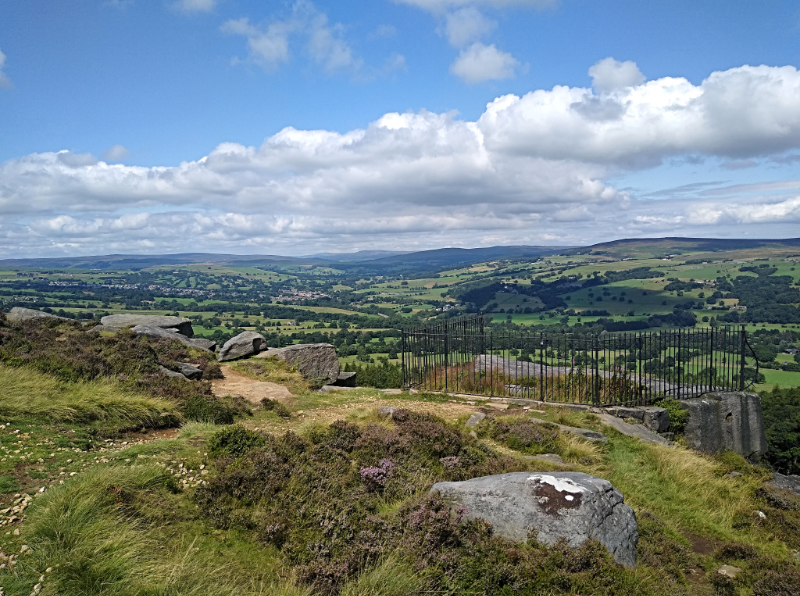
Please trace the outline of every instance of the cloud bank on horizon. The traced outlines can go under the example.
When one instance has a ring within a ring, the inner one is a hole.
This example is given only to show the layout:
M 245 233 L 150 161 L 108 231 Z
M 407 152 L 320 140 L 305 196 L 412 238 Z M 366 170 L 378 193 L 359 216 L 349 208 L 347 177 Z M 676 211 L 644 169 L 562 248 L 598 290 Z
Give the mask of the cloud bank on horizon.
M 140 162 L 141 139 L 109 135 L 91 152 L 60 141 L 50 152 L 38 147 L 51 145 L 45 125 L 29 127 L 40 135 L 35 149 L 14 153 L 0 164 L 0 256 L 196 251 L 287 254 L 381 248 L 406 250 L 503 244 L 583 245 L 625 237 L 683 236 L 794 237 L 800 229 L 800 75 L 795 65 L 747 65 L 684 75 L 648 78 L 635 60 L 596 56 L 582 66 L 583 83 L 536 85 L 523 82 L 534 65 L 513 38 L 501 35 L 513 14 L 557 15 L 569 0 L 391 0 L 384 5 L 429 28 L 426 50 L 415 57 L 413 45 L 399 46 L 403 24 L 378 13 L 360 37 L 318 2 L 295 0 L 263 18 L 254 13 L 234 14 L 229 4 L 212 0 L 169 0 L 164 12 L 213 38 L 225 46 L 203 64 L 225 64 L 211 79 L 266 81 L 246 88 L 273 102 L 264 110 L 299 104 L 264 141 L 237 142 L 237 135 L 218 134 L 199 158 Z M 450 84 L 455 98 L 472 93 L 484 108 L 465 116 L 451 109 L 384 110 L 353 118 L 378 100 L 358 104 L 360 92 L 400 76 L 412 79 L 421 54 L 428 64 L 436 61 L 427 49 L 437 42 L 444 48 L 432 79 L 416 79 L 411 102 L 422 107 Z M 0 23 L 0 106 L 23 106 L 25 94 L 52 90 L 31 84 L 46 79 L 25 62 L 19 41 L 8 46 Z M 179 86 L 159 87 L 111 113 L 115 124 L 130 115 L 139 129 L 147 119 L 134 114 L 154 96 L 166 101 Z M 124 29 L 142 5 L 125 0 L 104 1 L 104 19 L 116 19 Z M 321 89 L 354 106 L 345 126 L 327 115 L 327 107 L 337 108 L 335 97 L 312 97 Z M 151 147 L 168 138 L 166 116 L 141 135 Z M 208 124 L 225 121 L 219 114 L 244 104 L 234 91 Z M 322 126 L 287 126 L 294 117 L 316 113 Z M 30 114 L 34 120 L 59 107 L 48 100 Z M 90 112 L 99 110 L 102 100 L 76 93 Z M 174 115 L 191 103 L 191 87 L 171 109 Z M 146 63 L 140 79 L 157 81 L 156 67 Z M 167 77 L 181 76 L 174 62 L 163 67 Z M 170 111 L 153 100 L 157 119 Z M 63 111 L 64 122 L 85 107 Z M 81 78 L 69 71 L 66 86 Z M 115 74 L 120 54 L 108 63 Z M 203 128 L 203 118 L 188 123 Z
M 774 187 L 730 190 L 739 198 L 726 198 L 724 189 L 705 190 L 693 201 L 656 201 L 639 197 L 604 180 L 618 171 L 652 168 L 674 158 L 737 160 L 797 159 L 800 146 L 800 73 L 793 67 L 744 66 L 713 73 L 698 86 L 678 77 L 645 81 L 635 64 L 606 59 L 590 68 L 595 88 L 560 87 L 495 98 L 476 121 L 460 120 L 455 113 L 388 113 L 365 127 L 347 132 L 285 128 L 254 148 L 227 141 L 200 159 L 171 167 L 143 167 L 109 163 L 123 159 L 127 152 L 121 145 L 110 148 L 104 162 L 91 155 L 64 151 L 32 154 L 0 164 L 0 235 L 3 251 L 35 252 L 44 240 L 66 251 L 179 250 L 189 243 L 207 249 L 307 253 L 310 246 L 421 246 L 458 244 L 529 243 L 575 244 L 615 237 L 685 233 L 703 235 L 719 224 L 777 226 L 787 232 L 800 224 L 800 179 Z

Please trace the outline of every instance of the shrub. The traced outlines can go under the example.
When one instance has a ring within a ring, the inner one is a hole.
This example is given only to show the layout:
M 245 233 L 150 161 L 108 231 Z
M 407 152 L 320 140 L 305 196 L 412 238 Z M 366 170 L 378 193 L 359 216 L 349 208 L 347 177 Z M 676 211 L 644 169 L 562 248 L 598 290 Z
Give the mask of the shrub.
M 219 424 L 232 424 L 236 416 L 239 412 L 234 408 L 227 405 L 212 397 L 200 396 L 190 396 L 185 402 L 184 407 L 185 417 L 189 420 Z
M 670 420 L 670 431 L 678 435 L 682 434 L 689 419 L 689 411 L 681 404 L 679 400 L 671 399 L 665 399 L 658 402 L 656 405 L 667 410 Z
M 517 451 L 527 454 L 551 453 L 557 450 L 556 440 L 560 434 L 556 426 L 545 423 L 536 423 L 527 418 L 514 416 L 501 418 L 488 417 L 481 422 L 477 430 L 479 436 L 487 436 Z
M 210 439 L 208 445 L 210 453 L 214 456 L 218 456 L 225 455 L 235 457 L 243 455 L 254 448 L 264 446 L 265 440 L 263 436 L 257 432 L 251 431 L 240 425 L 234 425 L 223 429 L 214 434 Z
M 267 398 L 263 398 L 260 402 L 263 409 L 267 411 L 273 411 L 277 415 L 282 418 L 290 418 L 291 414 L 289 410 L 281 403 L 276 400 L 271 400 Z

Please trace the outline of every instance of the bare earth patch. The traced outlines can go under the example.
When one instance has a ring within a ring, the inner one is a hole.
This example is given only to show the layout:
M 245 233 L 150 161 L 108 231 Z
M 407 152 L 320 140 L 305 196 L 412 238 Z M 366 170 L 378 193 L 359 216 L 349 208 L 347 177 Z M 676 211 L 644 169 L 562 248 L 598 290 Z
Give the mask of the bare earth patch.
M 254 404 L 258 404 L 263 398 L 283 400 L 293 398 L 292 393 L 283 385 L 276 383 L 264 381 L 257 381 L 234 370 L 229 366 L 220 366 L 224 379 L 212 380 L 212 390 L 215 396 L 235 395 L 239 396 Z

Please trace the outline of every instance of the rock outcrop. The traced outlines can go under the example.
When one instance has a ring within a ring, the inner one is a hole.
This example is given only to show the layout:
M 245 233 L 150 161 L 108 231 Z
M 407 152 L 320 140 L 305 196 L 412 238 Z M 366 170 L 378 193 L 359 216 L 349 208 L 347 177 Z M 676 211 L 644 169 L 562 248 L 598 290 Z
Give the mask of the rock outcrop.
M 796 475 L 784 475 L 774 472 L 772 481 L 770 483 L 773 487 L 791 491 L 800 497 L 800 476 Z
M 211 352 L 206 346 L 208 340 L 189 338 L 177 332 L 159 327 L 144 325 L 137 325 L 130 330 L 137 335 L 141 335 L 154 338 L 164 338 L 177 341 L 188 347 L 204 350 Z
M 120 314 L 106 316 L 101 318 L 102 331 L 119 331 L 127 327 L 138 326 L 158 327 L 164 329 L 173 329 L 178 333 L 187 337 L 193 337 L 193 331 L 191 322 L 188 318 L 171 316 L 145 315 Z
M 267 342 L 263 335 L 255 332 L 245 331 L 227 341 L 220 350 L 218 357 L 218 361 L 222 362 L 234 360 L 257 354 L 267 348 Z
M 634 418 L 638 423 L 642 424 L 654 432 L 659 433 L 668 431 L 670 424 L 669 414 L 666 409 L 657 407 L 610 407 L 605 410 L 609 414 L 621 418 Z
M 66 318 L 58 316 L 38 310 L 24 308 L 22 307 L 12 307 L 6 315 L 6 320 L 12 323 L 38 319 L 57 319 L 66 321 L 71 320 Z
M 339 360 L 333 345 L 325 343 L 316 344 L 300 344 L 277 349 L 271 349 L 259 356 L 267 358 L 274 357 L 284 361 L 291 365 L 307 379 L 323 385 L 336 383 L 340 372 Z
M 725 450 L 733 451 L 745 457 L 756 457 L 766 454 L 768 447 L 765 434 L 760 398 L 759 394 L 744 392 L 716 392 L 706 394 L 699 398 L 683 400 L 681 404 L 689 411 L 689 418 L 684 431 L 685 440 L 691 448 L 704 453 L 713 453 Z
M 633 510 L 625 504 L 622 494 L 608 481 L 582 473 L 572 472 L 533 473 L 521 472 L 477 478 L 461 482 L 439 482 L 432 487 L 431 492 L 439 492 L 453 507 L 466 506 L 466 517 L 483 519 L 491 524 L 496 535 L 511 540 L 521 542 L 533 537 L 543 544 L 552 545 L 562 538 L 572 547 L 578 547 L 591 538 L 603 544 L 619 563 L 629 566 L 635 566 L 638 528 Z

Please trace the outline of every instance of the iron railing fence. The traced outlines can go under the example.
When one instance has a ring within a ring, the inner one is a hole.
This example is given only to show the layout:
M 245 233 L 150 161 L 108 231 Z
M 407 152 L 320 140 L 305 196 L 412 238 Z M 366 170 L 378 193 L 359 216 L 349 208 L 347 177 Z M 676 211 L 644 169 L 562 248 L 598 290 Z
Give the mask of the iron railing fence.
M 497 331 L 487 327 L 479 314 L 402 332 L 403 387 L 487 396 L 520 397 L 545 401 L 583 403 L 599 405 L 645 405 L 663 397 L 686 399 L 711 391 L 744 390 L 752 384 L 758 373 L 755 355 L 749 345 L 744 327 L 669 330 L 656 332 L 610 333 L 586 336 L 563 334 Z M 756 370 L 747 366 L 748 357 L 755 361 Z

